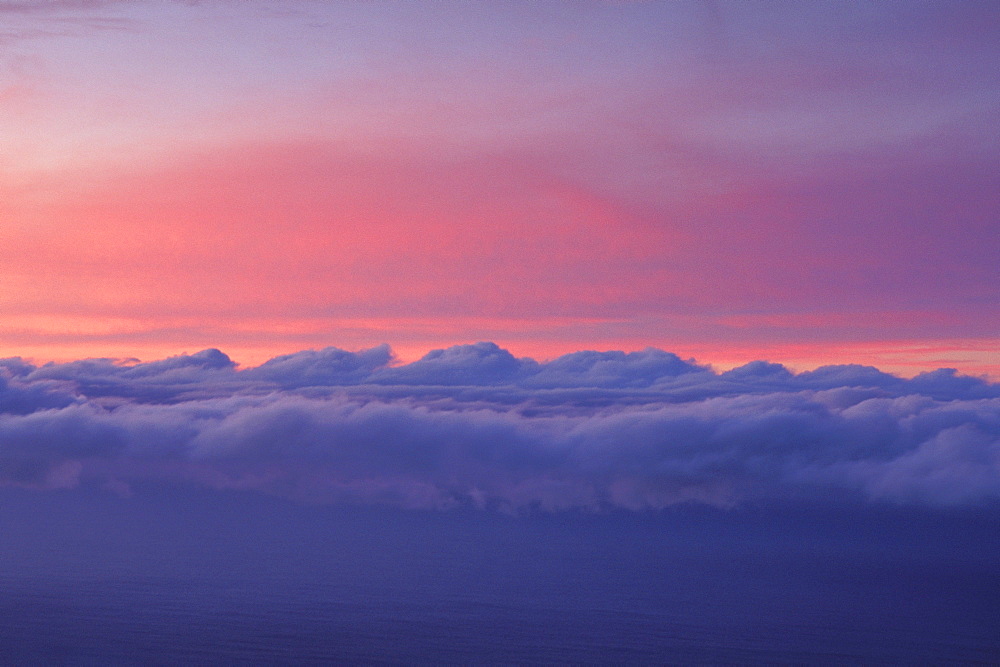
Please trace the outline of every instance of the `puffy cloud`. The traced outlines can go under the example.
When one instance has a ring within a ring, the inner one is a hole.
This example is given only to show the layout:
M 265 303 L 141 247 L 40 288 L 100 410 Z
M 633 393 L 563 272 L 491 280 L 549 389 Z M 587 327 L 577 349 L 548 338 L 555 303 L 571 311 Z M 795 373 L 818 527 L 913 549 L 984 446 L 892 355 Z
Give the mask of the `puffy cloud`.
M 584 351 L 564 355 L 541 367 L 540 372 L 531 379 L 530 385 L 542 387 L 576 387 L 580 386 L 626 388 L 648 387 L 662 379 L 705 370 L 691 362 L 682 361 L 677 355 L 652 348 L 648 348 L 642 351 L 629 353 L 617 351 L 604 352 Z
M 42 381 L 28 383 L 22 382 L 22 376 L 27 375 L 34 368 L 18 358 L 0 360 L 0 413 L 26 414 L 42 409 L 64 407 L 74 403 L 75 399 L 57 383 Z
M 405 366 L 383 370 L 373 375 L 371 379 L 381 384 L 426 385 L 493 385 L 510 384 L 538 372 L 538 363 L 529 359 L 517 359 L 509 352 L 490 342 L 481 342 L 471 345 L 460 345 L 432 351 L 419 360 Z
M 152 401 L 176 400 L 190 392 L 201 394 L 214 388 L 217 383 L 233 379 L 236 366 L 227 355 L 216 349 L 207 349 L 192 355 L 182 355 L 147 363 L 130 363 L 136 360 L 91 359 L 62 363 L 49 363 L 39 367 L 22 370 L 28 383 L 41 380 L 60 381 L 74 385 L 80 393 L 91 398 L 109 396 Z M 230 385 L 222 391 L 231 391 L 236 389 Z
M 901 379 L 892 375 L 884 373 L 873 367 L 855 364 L 823 366 L 813 371 L 801 373 L 798 378 L 798 382 L 805 386 L 817 388 L 830 388 L 848 386 L 857 386 L 890 388 L 900 384 Z
M 688 501 L 724 505 L 773 498 L 833 498 L 928 505 L 982 506 L 1000 501 L 1000 386 L 943 369 L 907 380 L 861 366 L 835 366 L 797 375 L 778 365 L 759 361 L 721 374 L 663 351 L 576 353 L 545 363 L 516 358 L 494 344 L 482 343 L 434 351 L 412 364 L 394 366 L 387 345 L 354 353 L 333 348 L 281 356 L 259 367 L 240 370 L 217 349 L 144 364 L 91 360 L 34 367 L 19 360 L 3 360 L 0 390 L 0 483 L 39 488 L 96 485 L 121 491 L 150 480 L 242 488 L 313 501 L 377 502 L 420 507 L 472 505 L 504 509 L 659 508 Z
M 382 345 L 354 354 L 331 346 L 319 351 L 309 350 L 287 355 L 283 355 L 270 360 L 259 367 L 245 371 L 243 376 L 274 382 L 287 387 L 326 385 L 355 384 L 368 378 L 374 370 L 385 367 L 392 359 L 392 354 L 388 345 Z

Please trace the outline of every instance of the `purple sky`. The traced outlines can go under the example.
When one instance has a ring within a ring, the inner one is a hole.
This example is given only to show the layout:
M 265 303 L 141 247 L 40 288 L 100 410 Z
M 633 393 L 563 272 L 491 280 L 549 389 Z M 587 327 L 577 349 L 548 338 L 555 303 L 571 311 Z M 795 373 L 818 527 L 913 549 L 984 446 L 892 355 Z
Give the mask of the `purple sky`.
M 941 366 L 1000 377 L 998 286 L 1000 11 L 995 2 L 338 3 L 288 2 L 1 2 L 0 20 L 0 353 L 44 360 L 95 356 L 155 358 L 219 346 L 247 365 L 305 348 L 365 348 L 387 341 L 407 360 L 432 348 L 486 339 L 541 359 L 580 349 L 641 349 L 652 345 L 725 368 L 763 357 L 805 369 L 832 362 L 863 362 L 908 375 Z

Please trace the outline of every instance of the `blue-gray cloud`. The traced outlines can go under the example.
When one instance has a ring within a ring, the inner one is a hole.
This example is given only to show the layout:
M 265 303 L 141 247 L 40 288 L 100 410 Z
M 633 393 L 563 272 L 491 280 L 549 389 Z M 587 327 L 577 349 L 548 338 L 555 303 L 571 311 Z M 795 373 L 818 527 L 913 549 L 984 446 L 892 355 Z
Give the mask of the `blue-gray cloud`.
M 546 363 L 517 358 L 490 342 L 433 351 L 417 362 L 398 366 L 386 345 L 354 353 L 333 348 L 281 356 L 255 368 L 239 369 L 223 352 L 210 350 L 148 363 L 121 363 L 102 358 L 36 367 L 18 359 L 0 360 L 0 484 L 47 488 L 94 484 L 123 492 L 149 480 L 245 489 L 320 502 L 379 502 L 419 507 L 480 506 L 504 509 L 659 508 L 686 501 L 728 505 L 759 499 L 797 498 L 979 507 L 1000 502 L 1000 386 L 944 368 L 906 380 L 865 366 L 830 366 L 796 375 L 778 364 L 756 362 L 722 373 L 663 351 L 573 353 Z

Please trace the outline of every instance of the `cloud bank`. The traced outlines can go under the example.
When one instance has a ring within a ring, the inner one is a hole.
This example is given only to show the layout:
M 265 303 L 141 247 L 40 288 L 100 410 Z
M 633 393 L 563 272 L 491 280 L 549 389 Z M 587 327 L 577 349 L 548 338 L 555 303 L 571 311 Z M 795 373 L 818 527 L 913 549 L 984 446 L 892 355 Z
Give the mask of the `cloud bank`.
M 490 342 L 432 351 L 417 362 L 396 366 L 388 345 L 352 353 L 331 347 L 278 357 L 256 368 L 239 369 L 224 353 L 214 349 L 147 363 L 94 359 L 36 366 L 16 358 L 0 360 L 0 485 L 45 489 L 99 486 L 124 495 L 149 482 L 254 490 L 309 502 L 362 502 L 425 508 L 475 506 L 508 511 L 627 508 L 641 511 L 690 502 L 727 506 L 759 500 L 792 499 L 966 507 L 995 505 L 1000 498 L 1000 385 L 943 369 L 904 379 L 861 365 L 828 366 L 797 374 L 777 364 L 759 361 L 722 373 L 664 351 L 572 353 L 544 363 L 514 356 Z

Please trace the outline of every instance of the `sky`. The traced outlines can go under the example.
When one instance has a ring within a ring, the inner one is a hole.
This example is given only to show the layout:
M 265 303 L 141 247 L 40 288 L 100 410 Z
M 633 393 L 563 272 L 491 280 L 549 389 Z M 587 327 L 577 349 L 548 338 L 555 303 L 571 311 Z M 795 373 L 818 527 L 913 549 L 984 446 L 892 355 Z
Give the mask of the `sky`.
M 1000 378 L 1000 234 L 996 234 L 1000 187 L 998 10 L 995 2 L 833 3 L 758 2 L 408 3 L 51 0 L 0 2 L 0 354 L 43 361 L 96 357 L 154 359 L 219 347 L 246 367 L 304 349 L 365 349 L 388 342 L 402 361 L 414 361 L 431 349 L 491 340 L 519 355 L 545 360 L 582 349 L 638 351 L 652 346 L 725 369 L 763 358 L 804 370 L 831 363 L 867 363 L 908 377 L 942 366 Z
M 552 662 L 820 662 L 907 663 L 985 661 L 998 654 L 1000 494 L 1000 7 L 996 1 L 346 2 L 303 0 L 0 0 L 0 536 L 0 618 L 0 662 Z

